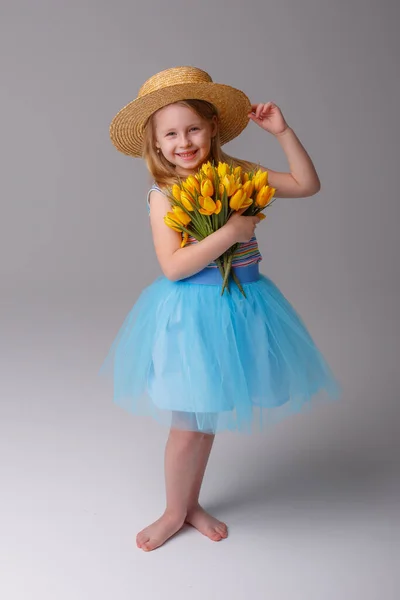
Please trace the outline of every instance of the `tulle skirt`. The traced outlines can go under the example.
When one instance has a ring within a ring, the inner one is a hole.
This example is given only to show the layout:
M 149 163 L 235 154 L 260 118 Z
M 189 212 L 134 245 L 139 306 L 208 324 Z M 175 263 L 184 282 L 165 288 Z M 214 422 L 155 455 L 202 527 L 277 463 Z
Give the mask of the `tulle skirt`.
M 293 413 L 298 413 L 310 407 L 312 398 L 334 400 L 340 396 L 340 387 L 321 353 L 312 339 L 299 315 L 271 280 L 255 271 L 254 266 L 235 269 L 243 282 L 244 297 L 235 284 L 230 283 L 230 292 L 221 296 L 221 279 L 217 269 L 206 269 L 196 276 L 175 283 L 162 276 L 143 291 L 123 322 L 98 373 L 111 378 L 114 402 L 136 415 L 148 415 L 167 425 L 183 429 L 212 433 L 223 430 L 251 431 L 264 428 Z

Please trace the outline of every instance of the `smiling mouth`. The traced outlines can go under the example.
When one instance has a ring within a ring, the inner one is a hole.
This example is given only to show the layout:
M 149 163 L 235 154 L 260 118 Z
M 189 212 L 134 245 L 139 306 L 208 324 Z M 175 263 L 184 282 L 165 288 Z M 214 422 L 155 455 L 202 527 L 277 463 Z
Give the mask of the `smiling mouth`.
M 195 156 L 197 152 L 197 150 L 188 152 L 181 153 L 177 153 L 178 156 L 182 158 L 187 159 L 191 158 Z

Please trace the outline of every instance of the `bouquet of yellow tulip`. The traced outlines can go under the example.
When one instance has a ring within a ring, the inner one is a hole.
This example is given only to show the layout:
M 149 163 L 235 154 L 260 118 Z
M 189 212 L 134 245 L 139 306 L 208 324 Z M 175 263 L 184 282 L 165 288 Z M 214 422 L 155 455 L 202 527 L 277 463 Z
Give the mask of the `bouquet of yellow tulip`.
M 200 241 L 220 228 L 226 223 L 234 211 L 245 209 L 244 216 L 259 215 L 260 220 L 266 216 L 259 213 L 273 202 L 276 189 L 268 186 L 268 172 L 258 169 L 245 173 L 240 166 L 234 167 L 224 163 L 212 164 L 208 162 L 195 174 L 176 184 L 167 190 L 167 194 L 173 208 L 164 218 L 166 224 L 174 230 L 182 233 L 182 248 L 191 236 Z M 244 296 L 245 292 L 232 268 L 232 262 L 236 249 L 240 244 L 236 243 L 217 259 L 216 263 L 221 273 L 223 282 L 221 296 L 226 288 L 229 293 L 229 278 L 230 274 Z

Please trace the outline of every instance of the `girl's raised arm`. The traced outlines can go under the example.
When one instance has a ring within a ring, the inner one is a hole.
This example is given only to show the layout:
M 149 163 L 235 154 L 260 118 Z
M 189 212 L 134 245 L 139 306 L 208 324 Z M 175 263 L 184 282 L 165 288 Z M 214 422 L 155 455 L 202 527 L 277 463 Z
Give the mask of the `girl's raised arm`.
M 279 172 L 264 168 L 269 172 L 268 183 L 276 189 L 275 197 L 305 197 L 315 195 L 320 189 L 320 181 L 312 161 L 310 157 L 293 130 L 286 122 L 279 107 L 271 101 L 265 104 L 261 103 L 252 105 L 252 112 L 248 115 L 251 120 L 267 132 L 275 136 L 281 145 L 288 161 L 290 172 Z

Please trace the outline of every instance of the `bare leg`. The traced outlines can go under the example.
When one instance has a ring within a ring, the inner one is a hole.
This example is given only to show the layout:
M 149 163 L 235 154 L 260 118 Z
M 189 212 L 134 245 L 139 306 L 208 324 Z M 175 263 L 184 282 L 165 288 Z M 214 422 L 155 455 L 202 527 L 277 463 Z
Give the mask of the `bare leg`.
M 196 468 L 196 473 L 193 485 L 191 489 L 189 500 L 188 509 L 198 504 L 202 484 L 212 447 L 215 439 L 215 435 L 202 434 L 202 438 L 198 456 L 198 460 Z
M 188 523 L 197 529 L 204 535 L 215 541 L 220 541 L 228 536 L 228 532 L 226 524 L 213 517 L 204 510 L 199 503 L 199 497 L 202 483 L 215 436 L 207 434 L 203 434 L 198 458 L 196 475 L 194 479 L 188 502 L 186 521 Z
M 190 495 L 196 477 L 198 460 L 203 434 L 198 432 L 181 430 L 171 428 L 165 451 L 166 510 L 158 520 L 138 534 L 136 539 L 138 547 L 145 551 L 150 551 L 160 546 L 180 529 L 185 522 Z

